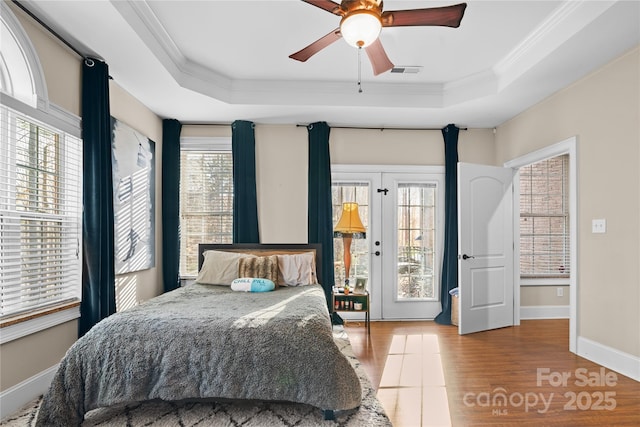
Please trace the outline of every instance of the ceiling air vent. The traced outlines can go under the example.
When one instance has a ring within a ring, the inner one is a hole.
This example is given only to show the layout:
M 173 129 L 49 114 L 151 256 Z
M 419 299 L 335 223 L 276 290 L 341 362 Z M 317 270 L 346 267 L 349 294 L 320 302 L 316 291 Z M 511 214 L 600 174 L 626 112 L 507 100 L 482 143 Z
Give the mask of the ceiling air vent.
M 410 74 L 415 74 L 420 72 L 422 68 L 421 66 L 398 66 L 391 69 L 391 73 Z

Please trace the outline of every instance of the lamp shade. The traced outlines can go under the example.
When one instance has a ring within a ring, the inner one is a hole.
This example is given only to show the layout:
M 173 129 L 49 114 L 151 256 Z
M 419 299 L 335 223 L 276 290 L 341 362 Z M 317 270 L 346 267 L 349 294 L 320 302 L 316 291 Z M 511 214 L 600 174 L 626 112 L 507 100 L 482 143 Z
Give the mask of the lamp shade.
M 345 235 L 350 235 L 356 238 L 366 238 L 366 230 L 359 216 L 358 208 L 358 204 L 354 202 L 344 202 L 341 216 L 338 222 L 334 228 L 334 237 L 341 237 Z
M 348 44 L 354 47 L 363 48 L 368 46 L 376 40 L 380 33 L 382 26 L 379 16 L 368 10 L 362 10 L 347 14 L 342 20 L 340 24 L 341 35 Z

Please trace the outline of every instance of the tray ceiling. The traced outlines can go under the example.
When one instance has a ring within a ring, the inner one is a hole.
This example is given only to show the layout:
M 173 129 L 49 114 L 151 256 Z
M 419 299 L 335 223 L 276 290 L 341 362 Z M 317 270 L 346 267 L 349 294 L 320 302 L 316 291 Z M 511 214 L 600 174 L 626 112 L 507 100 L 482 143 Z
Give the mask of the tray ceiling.
M 338 26 L 340 18 L 299 0 L 261 1 L 152 1 L 99 0 L 93 1 L 24 1 L 25 6 L 85 54 L 105 59 L 116 82 L 162 118 L 175 118 L 184 123 L 223 123 L 241 119 L 264 123 L 305 123 L 323 120 L 334 126 L 405 127 L 411 128 L 442 127 L 448 123 L 469 127 L 495 127 L 640 43 L 640 3 L 635 1 L 469 1 L 460 27 L 409 27 L 383 28 L 380 38 L 392 62 L 398 67 L 412 67 L 412 73 L 385 73 L 374 77 L 366 55 L 361 56 L 362 93 L 358 92 L 358 52 L 340 39 L 302 64 L 287 57 Z M 450 5 L 456 2 L 385 0 L 384 11 Z

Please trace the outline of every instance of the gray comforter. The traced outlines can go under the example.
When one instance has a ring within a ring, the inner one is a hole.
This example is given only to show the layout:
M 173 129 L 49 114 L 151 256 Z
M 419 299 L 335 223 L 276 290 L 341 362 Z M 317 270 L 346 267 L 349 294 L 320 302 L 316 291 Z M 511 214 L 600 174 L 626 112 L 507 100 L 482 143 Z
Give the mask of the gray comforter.
M 152 399 L 173 400 L 204 398 L 271 400 L 298 402 L 312 405 L 325 410 L 342 410 L 358 407 L 361 400 L 361 387 L 356 373 L 334 343 L 323 290 L 320 286 L 287 287 L 264 293 L 233 292 L 227 287 L 194 284 L 159 296 L 139 306 L 113 315 L 101 321 L 71 347 L 63 359 L 40 408 L 36 426 L 65 426 L 80 425 L 86 413 L 95 408 Z

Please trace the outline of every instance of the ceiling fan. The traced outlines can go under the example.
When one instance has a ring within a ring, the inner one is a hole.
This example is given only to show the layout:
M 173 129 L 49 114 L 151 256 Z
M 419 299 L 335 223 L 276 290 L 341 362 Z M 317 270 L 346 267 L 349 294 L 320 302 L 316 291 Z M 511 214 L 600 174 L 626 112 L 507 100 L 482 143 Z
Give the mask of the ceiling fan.
M 389 59 L 378 37 L 382 27 L 417 26 L 444 26 L 456 28 L 460 25 L 467 3 L 462 3 L 450 6 L 429 8 L 389 11 L 383 11 L 383 0 L 344 0 L 339 4 L 329 0 L 301 0 L 310 4 L 341 17 L 340 26 L 301 50 L 288 56 L 293 59 L 304 62 L 312 56 L 339 39 L 344 38 L 348 44 L 358 48 L 364 48 L 370 60 L 375 76 L 391 69 L 395 66 Z

